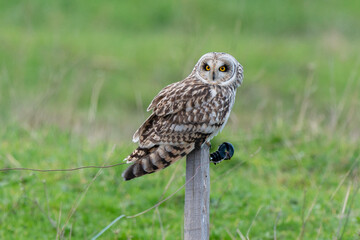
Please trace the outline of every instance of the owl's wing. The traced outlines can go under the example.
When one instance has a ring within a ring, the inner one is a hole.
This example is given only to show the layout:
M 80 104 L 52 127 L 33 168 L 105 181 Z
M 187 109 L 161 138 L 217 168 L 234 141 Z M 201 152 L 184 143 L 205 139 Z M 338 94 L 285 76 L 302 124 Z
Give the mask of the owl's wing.
M 154 110 L 150 116 L 135 133 L 133 139 L 134 142 L 139 141 L 139 146 L 148 148 L 155 145 L 162 144 L 181 145 L 179 144 L 190 143 L 204 139 L 221 126 L 224 122 L 224 114 L 228 109 L 221 107 L 221 111 L 216 111 L 215 108 L 220 107 L 221 103 L 216 100 L 211 92 L 211 88 L 207 85 L 185 79 L 180 82 L 172 84 L 166 87 L 157 95 L 149 106 L 148 110 Z
M 209 86 L 190 78 L 185 79 L 185 80 L 171 84 L 166 87 L 160 91 L 158 95 L 154 98 L 147 109 L 148 111 L 153 110 L 156 115 L 160 116 L 164 116 L 169 114 L 173 114 L 187 107 L 194 107 L 196 103 L 198 108 L 200 103 L 209 96 L 210 92 Z

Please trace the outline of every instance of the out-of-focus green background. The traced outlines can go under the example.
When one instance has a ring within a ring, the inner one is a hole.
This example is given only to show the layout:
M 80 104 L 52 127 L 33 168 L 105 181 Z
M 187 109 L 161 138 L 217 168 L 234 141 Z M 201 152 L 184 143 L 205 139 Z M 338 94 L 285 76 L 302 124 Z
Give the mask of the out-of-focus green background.
M 50 169 L 118 163 L 137 146 L 131 143 L 132 134 L 147 116 L 146 107 L 155 95 L 166 85 L 186 77 L 202 54 L 212 51 L 230 52 L 244 67 L 245 79 L 241 87 L 227 127 L 212 142 L 214 148 L 223 141 L 231 141 L 236 148 L 235 157 L 230 161 L 211 167 L 211 239 L 352 239 L 360 239 L 359 155 L 360 121 L 360 13 L 360 1 L 308 1 L 261 1 L 257 0 L 225 1 L 138 1 L 50 1 L 31 0 L 25 1 L 0 1 L 0 167 L 26 167 Z M 120 175 L 125 166 L 105 170 L 92 182 L 97 170 L 92 169 L 69 173 L 0 172 L 0 239 L 89 239 L 121 214 L 133 215 L 150 207 L 179 188 L 185 181 L 184 161 L 180 161 L 164 171 L 128 182 L 123 182 Z M 156 209 L 133 219 L 122 219 L 101 236 L 105 239 L 182 239 L 184 190 L 180 190 L 176 195 Z

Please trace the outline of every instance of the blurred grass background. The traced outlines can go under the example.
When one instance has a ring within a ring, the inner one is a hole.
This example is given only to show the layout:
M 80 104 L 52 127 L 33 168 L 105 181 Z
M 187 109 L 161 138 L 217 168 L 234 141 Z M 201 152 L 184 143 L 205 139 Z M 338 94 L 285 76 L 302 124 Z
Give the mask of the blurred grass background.
M 131 142 L 131 136 L 147 115 L 146 108 L 154 96 L 166 85 L 187 77 L 200 56 L 209 51 L 223 51 L 232 54 L 244 66 L 245 76 L 244 83 L 238 91 L 236 103 L 227 127 L 213 142 L 214 147 L 224 141 L 230 141 L 237 147 L 234 160 L 211 167 L 211 239 L 241 239 L 241 235 L 256 239 L 360 239 L 359 155 L 360 25 L 360 2 L 355 0 L 345 1 L 257 1 L 244 0 L 238 1 L 137 1 L 33 1 L 0 1 L 0 167 L 28 167 L 50 169 L 103 164 L 113 145 L 117 144 L 114 153 L 109 156 L 108 163 L 118 163 L 136 147 Z M 121 214 L 132 215 L 150 207 L 158 201 L 165 191 L 165 197 L 184 184 L 184 161 L 180 161 L 174 166 L 156 174 L 125 183 L 120 176 L 125 166 L 104 170 L 93 183 L 69 221 L 67 216 L 86 186 L 96 174 L 97 169 L 67 173 L 0 172 L 0 239 L 46 239 L 50 238 L 89 239 Z M 154 211 L 133 219 L 122 219 L 103 235 L 104 239 L 182 239 L 184 190 Z M 65 231 L 59 236 L 62 226 Z

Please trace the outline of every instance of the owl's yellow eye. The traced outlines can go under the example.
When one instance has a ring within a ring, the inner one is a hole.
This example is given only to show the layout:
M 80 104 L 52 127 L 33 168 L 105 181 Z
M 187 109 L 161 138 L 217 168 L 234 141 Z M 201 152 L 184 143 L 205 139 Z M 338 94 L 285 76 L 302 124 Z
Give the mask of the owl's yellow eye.
M 224 66 L 222 66 L 218 69 L 222 72 L 225 72 L 226 71 L 226 67 Z
M 206 65 L 205 68 L 206 71 L 210 71 L 210 66 L 208 65 Z

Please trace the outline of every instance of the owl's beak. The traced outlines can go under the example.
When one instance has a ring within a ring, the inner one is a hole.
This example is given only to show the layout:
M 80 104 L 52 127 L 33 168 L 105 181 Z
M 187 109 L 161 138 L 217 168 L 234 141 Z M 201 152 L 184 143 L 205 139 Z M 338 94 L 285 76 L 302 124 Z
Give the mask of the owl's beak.
M 212 78 L 214 82 L 215 80 L 215 72 L 213 70 L 212 74 Z

